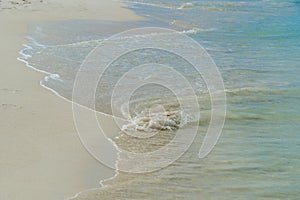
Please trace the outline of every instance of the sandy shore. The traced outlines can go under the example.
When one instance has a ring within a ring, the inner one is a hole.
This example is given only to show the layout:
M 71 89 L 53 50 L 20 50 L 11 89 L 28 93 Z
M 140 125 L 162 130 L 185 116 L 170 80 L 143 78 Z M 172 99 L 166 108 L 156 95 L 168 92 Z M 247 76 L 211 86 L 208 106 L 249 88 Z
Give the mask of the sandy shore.
M 73 122 L 71 104 L 40 86 L 39 82 L 45 75 L 26 67 L 24 63 L 17 60 L 23 43 L 27 42 L 24 37 L 29 23 L 40 21 L 52 21 L 72 19 L 130 20 L 136 20 L 140 18 L 125 8 L 122 4 L 106 0 L 97 1 L 89 0 L 61 0 L 37 1 L 21 0 L 5 1 L 1 0 L 0 5 L 0 20 L 1 34 L 0 41 L 1 45 L 0 52 L 1 56 L 0 69 L 0 175 L 0 200 L 31 200 L 40 199 L 44 200 L 65 199 L 72 196 L 81 191 L 91 188 L 99 187 L 99 180 L 110 177 L 114 174 L 113 170 L 101 165 L 88 154 L 80 143 Z

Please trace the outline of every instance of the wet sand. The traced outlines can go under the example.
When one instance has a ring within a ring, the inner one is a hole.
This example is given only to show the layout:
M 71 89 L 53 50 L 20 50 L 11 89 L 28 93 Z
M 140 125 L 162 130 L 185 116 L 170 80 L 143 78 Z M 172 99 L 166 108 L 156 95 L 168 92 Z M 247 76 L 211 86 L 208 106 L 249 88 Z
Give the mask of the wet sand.
M 99 180 L 114 176 L 114 171 L 102 165 L 90 156 L 81 144 L 73 123 L 71 103 L 66 101 L 40 86 L 39 82 L 46 75 L 27 67 L 17 59 L 20 50 L 25 48 L 21 45 L 27 42 L 25 37 L 29 23 L 44 21 L 53 21 L 73 19 L 89 19 L 125 21 L 141 19 L 130 11 L 122 4 L 107 0 L 95 1 L 89 0 L 83 1 L 79 0 L 23 1 L 2 1 L 0 3 L 0 18 L 1 34 L 0 41 L 1 45 L 0 50 L 1 57 L 0 66 L 0 172 L 0 200 L 15 200 L 19 199 L 28 200 L 41 199 L 45 200 L 66 199 L 71 197 L 84 190 L 92 188 L 99 187 Z

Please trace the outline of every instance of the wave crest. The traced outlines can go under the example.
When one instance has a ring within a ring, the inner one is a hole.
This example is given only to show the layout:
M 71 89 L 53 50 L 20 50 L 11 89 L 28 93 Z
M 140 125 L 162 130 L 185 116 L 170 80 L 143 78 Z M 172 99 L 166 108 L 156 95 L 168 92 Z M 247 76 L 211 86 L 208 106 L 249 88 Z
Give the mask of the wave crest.
M 160 131 L 167 131 L 167 130 L 171 131 L 176 130 L 186 124 L 188 120 L 186 119 L 188 118 L 186 114 L 185 114 L 181 111 L 173 111 L 155 110 L 157 108 L 150 110 L 144 110 L 130 120 L 128 124 L 127 124 L 122 127 L 122 131 L 140 131 L 148 133 Z
M 194 3 L 188 2 L 181 5 L 181 6 L 176 9 L 188 9 L 193 7 L 195 5 L 193 4 Z

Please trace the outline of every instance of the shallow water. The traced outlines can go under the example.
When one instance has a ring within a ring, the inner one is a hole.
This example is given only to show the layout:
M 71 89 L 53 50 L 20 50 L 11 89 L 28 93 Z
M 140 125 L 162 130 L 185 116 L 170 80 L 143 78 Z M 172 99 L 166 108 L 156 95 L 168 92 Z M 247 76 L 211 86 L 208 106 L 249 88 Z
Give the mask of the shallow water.
M 300 5 L 298 1 L 195 1 L 191 2 L 150 0 L 129 2 L 129 7 L 139 14 L 148 17 L 149 21 L 124 23 L 85 21 L 77 20 L 33 25 L 29 34 L 32 42 L 23 53 L 27 55 L 24 60 L 34 67 L 57 75 L 47 76 L 42 84 L 53 89 L 65 98 L 71 98 L 74 78 L 79 67 L 84 58 L 97 44 L 110 35 L 129 28 L 149 26 L 160 26 L 184 31 L 203 46 L 213 58 L 222 74 L 227 94 L 227 111 L 226 122 L 220 141 L 206 159 L 198 159 L 198 152 L 209 123 L 211 106 L 205 83 L 195 72 L 191 66 L 182 59 L 163 51 L 146 50 L 131 52 L 112 64 L 106 72 L 98 86 L 96 94 L 96 110 L 111 114 L 110 101 L 111 90 L 123 74 L 134 66 L 149 62 L 165 64 L 172 66 L 187 78 L 198 96 L 201 110 L 201 120 L 196 124 L 188 114 L 170 118 L 173 122 L 170 126 L 151 139 L 136 139 L 123 134 L 113 140 L 121 149 L 140 152 L 151 151 L 167 144 L 173 137 L 179 119 L 187 117 L 188 121 L 182 126 L 187 132 L 190 127 L 199 126 L 200 130 L 191 147 L 181 158 L 164 169 L 146 174 L 130 174 L 120 172 L 116 178 L 104 182 L 104 188 L 81 194 L 78 199 L 251 199 L 298 199 L 300 184 L 300 138 L 299 134 L 300 126 L 300 82 L 298 77 L 300 73 Z M 153 85 L 136 90 L 132 98 L 130 112 L 141 125 L 140 130 L 150 132 L 154 129 L 149 120 L 157 124 L 161 119 L 160 110 L 154 113 L 157 118 L 150 118 L 148 110 L 154 105 L 161 104 L 170 112 L 180 112 L 178 103 L 170 91 L 164 88 Z M 141 73 L 133 75 L 132 80 L 150 75 L 148 70 Z M 172 78 L 160 71 L 154 71 L 152 75 L 158 74 L 160 78 Z M 120 113 L 122 113 L 122 95 L 117 103 Z M 127 85 L 123 85 L 125 93 Z M 164 36 L 159 36 L 165 42 Z M 177 81 L 173 79 L 175 86 Z

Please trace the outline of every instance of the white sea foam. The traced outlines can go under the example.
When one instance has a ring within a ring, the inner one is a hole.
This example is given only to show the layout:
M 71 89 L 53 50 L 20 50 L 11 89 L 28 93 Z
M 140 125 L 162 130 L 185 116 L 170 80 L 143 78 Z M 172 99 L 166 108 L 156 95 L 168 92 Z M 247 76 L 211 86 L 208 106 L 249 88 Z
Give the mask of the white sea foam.
M 181 6 L 176 9 L 186 9 L 191 8 L 195 5 L 193 3 L 189 2 L 182 4 Z
M 46 81 L 50 81 L 50 79 L 57 80 L 55 81 L 63 82 L 63 81 L 60 76 L 59 74 L 51 74 L 48 76 L 44 77 L 45 82 Z
M 172 111 L 174 112 L 160 112 L 156 113 L 148 114 L 145 112 L 140 113 L 140 115 L 136 116 L 130 120 L 129 124 L 124 125 L 122 128 L 123 131 L 137 131 L 150 132 L 154 132 L 158 130 L 175 130 L 182 126 L 181 121 L 181 113 L 177 111 Z

